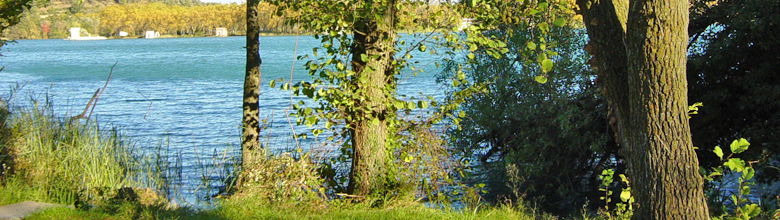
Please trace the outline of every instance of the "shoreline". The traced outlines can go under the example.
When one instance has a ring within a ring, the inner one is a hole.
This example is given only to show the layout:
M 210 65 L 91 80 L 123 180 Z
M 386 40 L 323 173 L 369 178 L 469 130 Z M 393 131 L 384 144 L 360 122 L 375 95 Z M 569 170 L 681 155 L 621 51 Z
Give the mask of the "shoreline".
M 304 36 L 312 36 L 315 34 L 305 33 L 301 34 L 283 33 L 260 33 L 260 37 L 288 36 L 297 36 L 295 35 Z M 152 38 L 148 39 L 172 38 L 200 38 L 205 37 L 222 38 L 224 37 L 210 36 L 199 36 L 189 35 L 185 36 L 167 35 L 161 35 L 160 37 Z M 53 38 L 43 39 L 39 38 L 31 39 L 13 39 L 2 37 L 0 40 L 8 41 L 23 40 L 74 40 L 67 38 Z M 106 40 L 127 39 L 147 39 L 141 36 L 139 37 L 118 37 L 100 36 L 107 38 L 102 40 Z M 247 35 L 229 35 L 228 37 L 234 37 L 245 36 Z M 81 40 L 80 38 L 76 40 Z

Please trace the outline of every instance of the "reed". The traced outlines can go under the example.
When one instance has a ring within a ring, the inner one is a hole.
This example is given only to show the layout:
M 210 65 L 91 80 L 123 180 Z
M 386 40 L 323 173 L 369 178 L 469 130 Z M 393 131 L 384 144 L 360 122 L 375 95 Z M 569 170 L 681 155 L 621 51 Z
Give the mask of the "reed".
M 128 188 L 144 188 L 149 187 L 157 189 L 167 187 L 159 172 L 160 166 L 149 166 L 153 161 L 134 155 L 135 146 L 121 137 L 117 129 L 100 130 L 97 122 L 90 120 L 73 120 L 55 115 L 49 102 L 40 103 L 32 99 L 27 107 L 13 107 L 5 101 L 1 102 L 0 111 L 2 122 L 0 129 L 0 159 L 3 163 L 0 190 L 0 204 L 5 204 L 29 200 L 81 206 L 86 205 L 95 205 L 118 196 L 119 189 Z

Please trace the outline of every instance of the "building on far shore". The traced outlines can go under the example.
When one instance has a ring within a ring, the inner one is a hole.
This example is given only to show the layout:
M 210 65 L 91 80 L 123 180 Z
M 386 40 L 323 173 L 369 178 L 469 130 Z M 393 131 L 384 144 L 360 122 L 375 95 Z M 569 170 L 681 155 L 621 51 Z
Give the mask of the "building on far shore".
M 155 31 L 146 31 L 145 34 L 144 38 L 149 39 L 156 38 L 160 37 L 160 33 Z
M 216 28 L 215 31 L 215 36 L 220 37 L 227 37 L 228 35 L 228 33 L 227 28 Z
M 70 35 L 70 36 L 63 40 L 103 40 L 107 39 L 106 37 L 96 36 L 91 36 L 91 35 L 87 33 L 87 36 L 85 37 L 80 36 L 81 30 L 81 28 L 79 27 L 72 27 L 69 29 Z

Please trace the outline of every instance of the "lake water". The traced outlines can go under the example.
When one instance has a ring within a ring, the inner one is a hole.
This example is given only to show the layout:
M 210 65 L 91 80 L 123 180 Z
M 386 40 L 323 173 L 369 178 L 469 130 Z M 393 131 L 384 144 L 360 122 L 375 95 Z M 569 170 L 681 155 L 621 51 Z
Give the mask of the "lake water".
M 142 148 L 152 149 L 160 142 L 167 142 L 167 149 L 181 159 L 181 178 L 178 190 L 187 202 L 193 202 L 193 197 L 205 197 L 209 192 L 200 187 L 203 171 L 200 165 L 212 161 L 215 152 L 235 157 L 239 151 L 242 93 L 245 63 L 245 37 L 215 38 L 128 39 L 96 41 L 22 40 L 2 48 L 0 66 L 6 66 L 0 74 L 0 94 L 8 94 L 8 89 L 17 83 L 26 84 L 17 95 L 15 104 L 25 104 L 25 99 L 34 93 L 41 101 L 45 92 L 52 98 L 56 113 L 71 116 L 79 114 L 97 89 L 102 88 L 112 66 L 116 62 L 113 74 L 93 113 L 101 125 L 115 126 Z M 269 79 L 289 78 L 292 70 L 295 81 L 312 79 L 301 66 L 305 61 L 294 61 L 297 42 L 297 55 L 311 53 L 313 47 L 318 47 L 320 41 L 309 36 L 260 37 L 260 53 L 263 59 L 261 74 L 260 118 L 270 117 L 270 126 L 262 133 L 270 150 L 279 151 L 293 147 L 290 129 L 284 113 L 290 102 L 290 92 L 268 88 Z M 415 59 L 424 72 L 414 77 L 404 77 L 399 83 L 399 94 L 415 95 L 419 93 L 441 97 L 440 86 L 435 83 L 435 74 L 440 71 L 433 64 L 439 57 L 418 53 Z M 296 132 L 302 131 L 306 127 L 297 127 Z M 220 174 L 207 172 L 216 178 Z M 407 76 L 412 70 L 404 70 Z

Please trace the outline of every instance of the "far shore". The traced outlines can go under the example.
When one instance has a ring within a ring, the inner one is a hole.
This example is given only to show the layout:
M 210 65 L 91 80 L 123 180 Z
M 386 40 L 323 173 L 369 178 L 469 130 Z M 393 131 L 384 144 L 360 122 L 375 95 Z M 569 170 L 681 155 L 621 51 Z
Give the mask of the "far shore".
M 312 36 L 315 34 L 309 33 L 303 33 L 299 34 L 289 33 L 261 33 L 258 35 L 262 37 L 275 36 L 293 36 L 297 35 L 304 36 Z M 188 38 L 209 37 L 218 37 L 211 35 L 212 36 L 189 35 L 162 35 L 155 38 L 150 39 L 165 38 Z M 105 40 L 119 39 L 144 39 L 143 36 L 130 36 L 126 37 L 110 36 L 102 36 L 107 38 Z M 62 40 L 68 38 L 53 38 L 43 39 L 39 38 L 35 39 L 13 39 L 2 37 L 0 37 L 0 40 L 10 41 L 13 40 L 43 40 L 58 39 Z M 230 35 L 227 37 L 245 36 L 247 35 Z
M 260 33 L 259 36 L 262 37 L 285 36 L 313 36 L 316 34 L 308 32 L 303 33 Z M 189 38 L 210 37 L 218 37 L 213 35 L 205 36 L 207 35 L 161 35 L 155 38 L 150 39 L 165 38 Z M 130 36 L 126 37 L 110 36 L 102 36 L 107 38 L 105 40 L 122 39 L 144 39 L 144 36 Z M 8 41 L 17 40 L 39 40 L 58 39 L 62 40 L 68 38 L 53 38 L 43 39 L 39 38 L 33 39 L 13 39 L 2 37 L 0 37 L 0 40 Z M 411 34 L 415 32 L 412 31 L 400 31 L 399 33 Z M 227 37 L 245 36 L 247 35 L 230 35 Z

